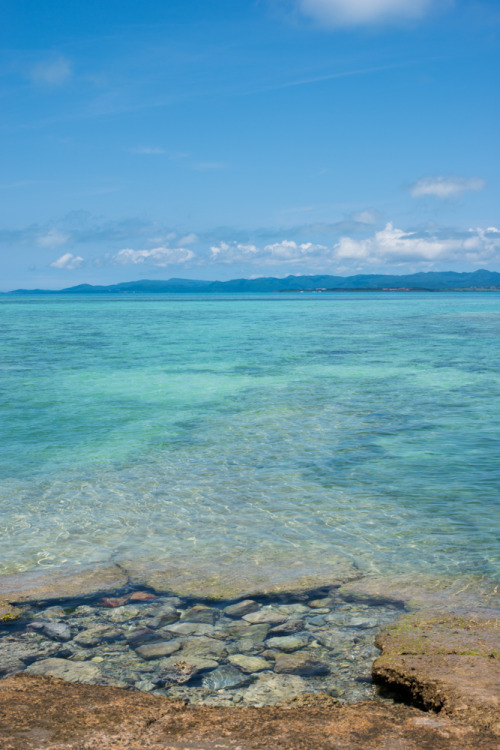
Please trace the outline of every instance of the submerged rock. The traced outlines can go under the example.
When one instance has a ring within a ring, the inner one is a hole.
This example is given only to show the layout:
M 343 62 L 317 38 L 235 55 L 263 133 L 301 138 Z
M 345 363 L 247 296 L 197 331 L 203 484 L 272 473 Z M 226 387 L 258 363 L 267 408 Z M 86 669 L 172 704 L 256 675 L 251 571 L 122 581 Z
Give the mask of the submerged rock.
M 181 642 L 174 640 L 167 641 L 160 641 L 140 646 L 136 649 L 136 653 L 144 659 L 147 660 L 152 660 L 171 655 L 181 648 Z
M 118 609 L 113 609 L 107 612 L 106 613 L 106 619 L 110 620 L 115 623 L 123 623 L 127 622 L 140 614 L 140 608 L 135 605 L 126 604 Z
M 72 639 L 72 633 L 70 628 L 66 623 L 54 622 L 33 621 L 30 626 L 30 628 L 39 632 L 51 639 L 63 642 L 68 641 Z
M 149 592 L 140 591 L 136 591 L 131 594 L 127 597 L 129 601 L 151 601 L 157 599 L 157 595 L 153 594 Z
M 265 673 L 258 676 L 255 682 L 245 691 L 244 698 L 245 703 L 268 705 L 272 705 L 279 702 L 289 700 L 307 692 L 307 684 L 300 676 L 290 675 L 279 675 L 272 673 Z
M 57 677 L 70 682 L 89 684 L 97 682 L 101 675 L 99 668 L 96 664 L 88 661 L 84 662 L 75 662 L 67 659 L 55 658 L 49 658 L 33 663 L 26 671 L 31 674 Z
M 250 683 L 251 678 L 232 666 L 224 666 L 219 667 L 204 677 L 202 681 L 205 688 L 212 690 L 223 690 L 233 688 L 241 687 Z
M 195 605 L 182 613 L 181 618 L 183 620 L 195 623 L 203 623 L 213 625 L 218 618 L 220 614 L 219 610 L 202 605 Z
M 243 617 L 245 621 L 251 624 L 262 624 L 277 625 L 287 621 L 287 616 L 282 614 L 271 608 L 262 607 L 264 608 L 248 614 Z
M 172 605 L 166 605 L 159 610 L 158 610 L 156 615 L 151 621 L 151 626 L 157 628 L 162 627 L 175 622 L 179 620 L 179 615 L 177 611 Z
M 271 668 L 270 663 L 264 659 L 260 657 L 243 654 L 235 654 L 228 657 L 229 662 L 237 667 L 242 671 L 246 673 L 253 673 L 262 671 Z
M 281 655 L 277 657 L 274 669 L 278 673 L 306 676 L 323 675 L 328 674 L 330 670 L 328 665 L 322 661 L 316 660 L 306 653 L 300 654 L 289 654 Z
M 211 625 L 203 623 L 185 622 L 178 622 L 170 625 L 166 626 L 167 630 L 173 633 L 181 635 L 205 635 L 212 634 L 215 628 Z
M 232 618 L 240 618 L 249 613 L 256 611 L 260 608 L 260 604 L 253 600 L 247 599 L 228 606 L 223 609 L 224 613 L 228 616 Z
M 187 656 L 210 657 L 222 658 L 227 652 L 227 647 L 225 642 L 214 638 L 205 637 L 200 637 L 194 638 L 191 640 L 183 641 L 183 648 L 182 653 Z
M 309 643 L 310 637 L 302 635 L 304 636 L 288 636 L 267 638 L 266 646 L 286 652 L 292 652 L 304 648 Z
M 308 604 L 309 607 L 314 609 L 323 608 L 330 609 L 332 605 L 332 601 L 330 597 L 327 598 L 317 599 L 309 601 Z
M 206 659 L 185 657 L 187 658 L 172 657 L 162 661 L 160 674 L 153 678 L 153 682 L 158 686 L 167 686 L 171 684 L 181 685 L 188 682 L 197 676 L 198 674 L 214 670 L 219 666 L 217 661 Z
M 145 643 L 152 642 L 159 640 L 166 640 L 165 635 L 157 630 L 152 630 L 146 627 L 142 627 L 132 631 L 126 635 L 126 640 L 130 647 L 135 648 Z
M 76 635 L 73 640 L 78 644 L 85 647 L 93 647 L 101 643 L 109 643 L 120 639 L 123 635 L 122 631 L 115 627 L 110 625 L 97 625 L 81 632 Z
M 292 635 L 305 629 L 305 620 L 301 619 L 299 620 L 289 620 L 283 623 L 272 628 L 269 632 L 270 635 L 277 636 L 285 636 Z M 308 620 L 311 621 L 312 617 Z

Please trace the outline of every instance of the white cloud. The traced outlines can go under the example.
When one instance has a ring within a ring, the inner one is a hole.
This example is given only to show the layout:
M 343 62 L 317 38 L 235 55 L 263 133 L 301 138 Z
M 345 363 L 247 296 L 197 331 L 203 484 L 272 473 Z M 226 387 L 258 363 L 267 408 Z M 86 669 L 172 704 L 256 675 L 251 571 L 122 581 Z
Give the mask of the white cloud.
M 410 264 L 428 268 L 443 262 L 453 262 L 470 264 L 496 261 L 500 261 L 500 231 L 496 227 L 472 228 L 464 232 L 442 231 L 428 232 L 407 232 L 388 223 L 385 228 L 364 239 L 342 236 L 333 247 L 309 242 L 303 243 L 287 240 L 261 246 L 240 243 L 233 241 L 221 242 L 211 247 L 208 262 L 219 264 L 244 264 L 256 266 L 263 269 L 269 267 L 299 268 L 304 273 L 316 271 L 339 272 L 368 269 L 378 266 L 402 266 Z
M 158 247 L 150 250 L 143 250 L 135 251 L 132 249 L 122 249 L 113 256 L 113 261 L 118 264 L 123 265 L 130 265 L 147 264 L 162 267 L 173 265 L 186 263 L 194 259 L 195 255 L 191 250 L 182 247 L 176 248 Z
M 325 25 L 333 27 L 355 25 L 359 25 L 419 18 L 430 9 L 449 0 L 297 0 L 298 9 L 305 15 Z
M 72 77 L 72 64 L 64 55 L 51 60 L 41 61 L 32 67 L 29 73 L 29 77 L 35 84 L 45 86 L 59 86 L 67 82 Z
M 52 267 L 60 269 L 70 270 L 80 267 L 84 261 L 83 257 L 75 256 L 70 253 L 66 253 L 57 260 L 50 264 Z
M 38 236 L 36 241 L 39 246 L 51 248 L 63 245 L 69 240 L 69 235 L 62 232 L 55 228 L 52 228 L 44 234 Z
M 439 176 L 425 176 L 415 181 L 410 187 L 410 194 L 415 198 L 427 196 L 432 196 L 443 199 L 461 197 L 465 192 L 482 190 L 485 186 L 485 180 L 477 177 L 468 178 L 452 175 L 447 177 Z
M 424 262 L 431 263 L 442 260 L 451 261 L 466 261 L 470 262 L 491 260 L 500 255 L 500 238 L 496 237 L 494 227 L 487 230 L 480 228 L 471 229 L 464 235 L 445 238 L 430 234 L 420 235 L 414 232 L 405 232 L 388 223 L 384 229 L 365 239 L 357 240 L 350 237 L 342 237 L 334 248 L 335 257 L 342 261 L 355 261 L 370 264 L 390 263 L 396 265 L 411 262 Z
M 198 242 L 198 236 L 194 233 L 190 233 L 180 239 L 179 242 L 180 245 L 193 244 L 197 242 Z
M 318 256 L 329 251 L 328 247 L 309 242 L 303 243 L 287 240 L 278 242 L 259 247 L 251 243 L 221 242 L 217 245 L 210 248 L 211 260 L 221 263 L 231 264 L 237 262 L 258 263 L 263 266 L 274 265 L 285 262 L 292 264 L 306 262 L 314 263 Z

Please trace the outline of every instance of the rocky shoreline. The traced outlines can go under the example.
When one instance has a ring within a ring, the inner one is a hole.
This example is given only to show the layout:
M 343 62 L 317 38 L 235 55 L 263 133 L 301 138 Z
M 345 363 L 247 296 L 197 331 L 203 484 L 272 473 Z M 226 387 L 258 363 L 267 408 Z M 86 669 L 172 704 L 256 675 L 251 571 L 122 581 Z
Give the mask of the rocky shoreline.
M 378 653 L 374 644 L 375 633 L 399 615 L 403 609 L 398 602 L 376 600 L 348 601 L 337 585 L 324 589 L 225 602 L 201 601 L 139 589 L 118 591 L 103 597 L 20 603 L 5 621 L 0 640 L 0 677 L 23 673 L 60 677 L 70 682 L 113 686 L 182 699 L 194 704 L 219 705 L 270 705 L 308 693 L 323 692 L 344 702 L 371 699 L 375 695 L 371 679 L 371 666 Z
M 438 609 L 429 595 L 416 604 L 416 589 L 396 581 L 390 596 L 380 593 L 377 579 L 337 582 L 311 590 L 299 584 L 294 592 L 268 592 L 224 601 L 217 597 L 194 598 L 136 585 L 115 589 L 105 574 L 105 584 L 76 598 L 82 579 L 78 577 L 62 598 L 56 581 L 41 598 L 41 586 L 8 592 L 0 603 L 0 733 L 3 749 L 58 748 L 234 747 L 335 748 L 497 748 L 500 731 L 500 646 L 498 610 L 485 607 L 476 610 Z

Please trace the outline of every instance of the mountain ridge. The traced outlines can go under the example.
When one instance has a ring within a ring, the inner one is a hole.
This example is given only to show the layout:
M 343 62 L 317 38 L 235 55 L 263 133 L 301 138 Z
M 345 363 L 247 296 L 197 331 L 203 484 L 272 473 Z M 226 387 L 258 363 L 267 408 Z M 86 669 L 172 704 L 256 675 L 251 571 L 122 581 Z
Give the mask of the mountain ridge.
M 359 274 L 351 276 L 318 275 L 290 276 L 284 278 L 270 277 L 260 277 L 252 279 L 243 278 L 226 281 L 208 281 L 174 278 L 166 280 L 142 280 L 106 285 L 83 284 L 58 290 L 28 289 L 13 290 L 10 294 L 109 294 L 132 293 L 243 293 L 331 290 L 415 290 L 440 291 L 469 289 L 474 290 L 500 290 L 500 273 L 481 269 L 471 272 L 440 271 L 400 275 L 380 274 Z

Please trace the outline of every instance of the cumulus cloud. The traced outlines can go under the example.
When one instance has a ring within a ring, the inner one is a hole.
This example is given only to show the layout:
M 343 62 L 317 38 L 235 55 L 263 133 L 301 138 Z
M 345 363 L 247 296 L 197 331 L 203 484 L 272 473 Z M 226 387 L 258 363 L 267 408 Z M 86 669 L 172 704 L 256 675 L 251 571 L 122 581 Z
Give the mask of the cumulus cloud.
M 66 253 L 49 265 L 54 268 L 68 270 L 72 270 L 77 268 L 83 264 L 84 260 L 81 256 L 75 256 L 70 253 Z
M 211 260 L 226 264 L 247 262 L 252 263 L 258 263 L 263 266 L 274 265 L 285 262 L 292 265 L 298 263 L 307 262 L 314 264 L 318 257 L 329 251 L 326 246 L 312 243 L 300 243 L 290 240 L 284 240 L 260 247 L 250 243 L 222 242 L 210 248 Z
M 298 267 L 306 273 L 313 270 L 331 271 L 333 267 L 344 270 L 370 268 L 374 266 L 403 266 L 409 264 L 419 264 L 426 268 L 440 262 L 457 262 L 470 264 L 500 260 L 500 230 L 494 227 L 482 228 L 472 228 L 464 232 L 445 231 L 425 232 L 407 232 L 389 223 L 384 228 L 365 238 L 361 239 L 347 235 L 343 236 L 333 245 L 316 244 L 311 242 L 303 243 L 287 240 L 261 246 L 228 241 L 211 246 L 208 261 L 217 264 L 246 264 L 261 267 Z
M 447 177 L 441 176 L 425 176 L 415 181 L 410 187 L 410 194 L 415 198 L 428 196 L 432 196 L 443 199 L 456 198 L 470 191 L 478 191 L 484 189 L 486 183 L 483 179 L 476 177 L 468 178 L 452 175 Z
M 36 240 L 38 245 L 42 247 L 46 247 L 50 248 L 60 246 L 65 244 L 69 239 L 69 235 L 61 231 L 56 228 L 53 228 L 40 235 L 39 234 Z
M 59 86 L 67 82 L 72 77 L 72 64 L 65 56 L 60 56 L 50 60 L 41 61 L 34 65 L 29 72 L 29 77 L 35 84 L 43 86 Z
M 423 16 L 429 9 L 439 4 L 443 5 L 449 0 L 296 0 L 296 5 L 301 13 L 324 25 L 335 27 L 354 25 L 360 25 L 419 18 Z
M 144 250 L 122 249 L 113 256 L 113 261 L 120 265 L 132 265 L 147 264 L 162 267 L 173 265 L 186 263 L 194 259 L 195 255 L 192 250 L 180 247 L 178 248 L 159 247 L 149 250 Z
M 471 229 L 462 235 L 443 237 L 436 234 L 427 234 L 420 235 L 415 232 L 406 232 L 388 223 L 384 229 L 365 239 L 357 240 L 350 237 L 342 237 L 334 247 L 335 258 L 342 261 L 355 261 L 370 264 L 388 263 L 397 265 L 409 262 L 433 262 L 442 260 L 451 261 L 461 260 L 471 262 L 493 260 L 500 252 L 500 240 L 494 227 L 486 229 L 478 228 Z

